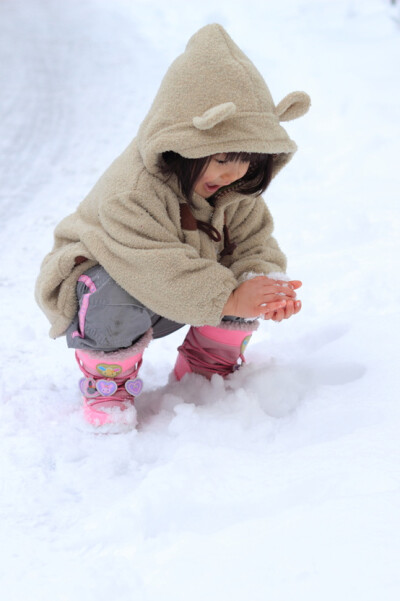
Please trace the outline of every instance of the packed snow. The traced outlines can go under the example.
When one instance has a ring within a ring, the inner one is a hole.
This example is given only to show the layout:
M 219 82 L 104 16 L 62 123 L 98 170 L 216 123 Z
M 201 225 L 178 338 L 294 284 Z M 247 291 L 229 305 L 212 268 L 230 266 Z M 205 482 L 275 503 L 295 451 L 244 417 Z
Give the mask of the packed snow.
M 0 586 L 3 601 L 202 601 L 206 599 L 222 601 L 393 601 L 400 598 L 400 528 L 399 263 L 400 7 L 386 0 L 288 0 L 284 2 L 153 0 L 6 0 L 0 3 L 0 208 L 2 235 L 0 462 L 1 467 Z M 247 350 L 247 365 L 225 381 L 216 375 L 210 382 L 193 374 L 178 384 L 169 378 L 185 328 L 149 346 L 141 373 L 146 388 L 137 401 L 139 428 L 120 435 L 98 435 L 84 423 L 80 412 L 79 371 L 64 339 L 48 339 L 48 324 L 33 300 L 33 288 L 42 258 L 51 248 L 54 225 L 75 208 L 107 166 L 128 145 L 148 109 L 165 70 L 197 29 L 210 22 L 221 23 L 264 75 L 276 103 L 292 90 L 305 90 L 313 98 L 310 114 L 286 126 L 300 151 L 268 189 L 266 199 L 275 219 L 275 235 L 289 259 L 289 275 L 303 281 L 301 313 L 282 323 L 263 322 Z

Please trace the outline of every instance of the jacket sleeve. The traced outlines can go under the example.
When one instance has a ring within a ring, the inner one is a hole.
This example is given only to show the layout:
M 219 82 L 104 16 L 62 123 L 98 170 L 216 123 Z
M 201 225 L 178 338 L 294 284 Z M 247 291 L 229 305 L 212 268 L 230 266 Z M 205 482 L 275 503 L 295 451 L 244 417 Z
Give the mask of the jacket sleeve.
M 147 198 L 135 192 L 110 198 L 98 204 L 97 209 L 100 226 L 85 232 L 85 244 L 98 261 L 121 286 L 151 310 L 176 322 L 194 325 L 219 325 L 223 307 L 237 282 L 231 271 L 214 260 L 202 258 L 194 248 L 183 240 L 180 227 L 179 204 L 173 207 L 154 194 Z M 84 222 L 91 219 L 86 216 Z
M 272 234 L 273 230 L 273 219 L 262 197 L 245 199 L 227 211 L 227 224 L 231 239 L 237 246 L 233 254 L 223 260 L 223 264 L 231 269 L 236 278 L 240 280 L 244 274 L 250 272 L 264 274 L 268 274 L 272 272 L 285 272 L 287 263 L 286 258 Z

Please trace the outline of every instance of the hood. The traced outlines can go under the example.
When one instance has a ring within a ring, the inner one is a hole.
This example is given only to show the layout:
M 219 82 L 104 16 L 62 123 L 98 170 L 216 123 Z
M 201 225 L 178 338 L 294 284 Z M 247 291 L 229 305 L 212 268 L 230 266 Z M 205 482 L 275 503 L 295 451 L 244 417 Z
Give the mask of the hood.
M 253 64 L 233 41 L 221 25 L 213 24 L 204 27 L 191 37 L 184 52 L 173 62 L 163 79 L 161 85 L 149 112 L 139 128 L 137 143 L 146 168 L 152 173 L 158 172 L 159 156 L 163 151 L 174 151 L 187 158 L 197 158 L 224 152 L 249 152 L 277 154 L 273 176 L 290 160 L 297 147 L 280 123 L 300 117 L 310 108 L 310 97 L 303 92 L 292 92 L 276 105 L 264 80 Z

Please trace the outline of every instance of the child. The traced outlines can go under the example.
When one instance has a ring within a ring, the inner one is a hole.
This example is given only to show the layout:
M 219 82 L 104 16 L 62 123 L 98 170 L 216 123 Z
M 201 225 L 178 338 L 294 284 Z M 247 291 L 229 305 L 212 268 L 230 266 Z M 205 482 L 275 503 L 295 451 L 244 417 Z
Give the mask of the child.
M 214 372 L 225 377 L 235 370 L 260 316 L 277 321 L 297 313 L 301 307 L 295 292 L 302 282 L 289 280 L 284 274 L 286 259 L 272 235 L 273 221 L 261 195 L 272 178 L 291 158 L 297 147 L 278 122 L 298 118 L 309 109 L 310 99 L 304 92 L 293 92 L 275 106 L 265 82 L 254 66 L 219 25 L 207 25 L 190 38 L 184 53 L 172 63 L 136 138 L 103 175 L 73 214 L 67 217 L 56 227 L 54 249 L 44 260 L 36 287 L 36 299 L 51 322 L 50 336 L 66 335 L 68 346 L 76 349 L 77 362 L 84 376 L 80 383 L 86 420 L 96 425 L 124 422 L 143 383 L 137 378 L 143 352 L 152 338 L 160 338 L 187 324 L 191 326 L 178 354 L 174 372 L 178 380 L 192 371 L 210 378 Z

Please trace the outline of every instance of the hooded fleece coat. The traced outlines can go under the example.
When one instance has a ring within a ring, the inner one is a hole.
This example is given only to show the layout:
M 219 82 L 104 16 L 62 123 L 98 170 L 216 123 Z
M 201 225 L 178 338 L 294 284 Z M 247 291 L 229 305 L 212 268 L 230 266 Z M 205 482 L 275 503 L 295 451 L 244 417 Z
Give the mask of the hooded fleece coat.
M 168 178 L 160 171 L 161 153 L 171 150 L 187 158 L 197 158 L 225 152 L 250 152 L 275 154 L 273 176 L 292 158 L 296 146 L 279 122 L 302 116 L 309 109 L 310 99 L 304 92 L 293 92 L 275 106 L 268 88 L 259 72 L 219 24 L 203 27 L 190 39 L 184 52 L 172 63 L 163 80 L 155 99 L 134 140 L 106 171 L 74 213 L 62 220 L 56 228 L 53 250 L 43 260 L 34 296 L 51 323 L 50 337 L 64 335 L 77 310 L 76 285 L 78 277 L 93 265 L 101 264 L 118 284 L 152 311 L 174 321 L 198 326 L 219 324 L 223 307 L 231 293 L 248 272 L 264 274 L 285 270 L 287 260 L 272 235 L 273 221 L 262 197 L 246 196 L 229 189 L 212 206 L 195 192 L 190 203 L 189 219 L 182 219 L 181 214 L 187 215 L 188 202 L 181 192 L 176 176 Z M 233 254 L 220 258 L 225 243 L 213 241 L 206 232 L 196 227 L 195 219 L 208 223 L 221 233 L 226 223 L 232 241 L 237 245 Z

